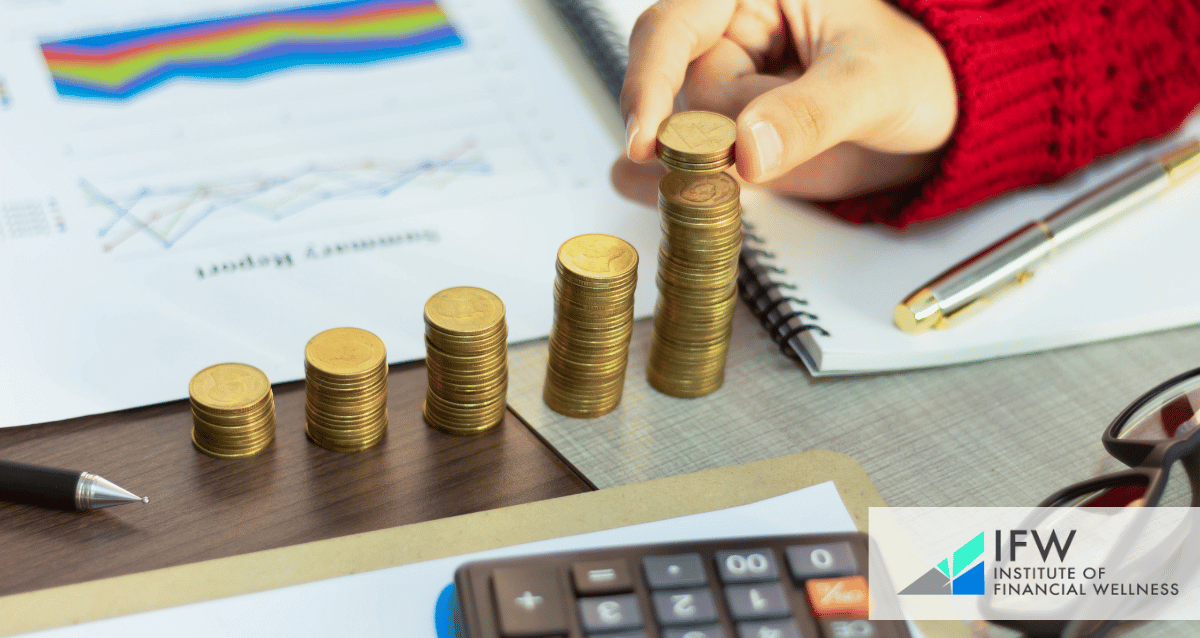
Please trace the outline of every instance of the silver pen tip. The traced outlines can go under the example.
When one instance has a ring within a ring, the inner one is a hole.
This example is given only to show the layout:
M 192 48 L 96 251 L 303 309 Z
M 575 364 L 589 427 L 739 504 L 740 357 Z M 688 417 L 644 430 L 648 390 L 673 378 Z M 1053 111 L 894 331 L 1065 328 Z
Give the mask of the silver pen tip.
M 144 504 L 148 504 L 150 499 L 148 498 L 150 497 L 141 497 L 141 502 Z

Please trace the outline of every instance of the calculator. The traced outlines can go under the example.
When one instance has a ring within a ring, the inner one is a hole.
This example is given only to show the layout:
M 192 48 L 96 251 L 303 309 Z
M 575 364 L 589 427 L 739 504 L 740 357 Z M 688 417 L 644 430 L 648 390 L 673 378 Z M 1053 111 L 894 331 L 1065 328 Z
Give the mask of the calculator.
M 648 544 L 474 562 L 463 565 L 455 573 L 455 632 L 461 638 L 911 638 L 905 622 L 869 620 L 868 563 L 868 536 L 860 533 L 833 533 Z

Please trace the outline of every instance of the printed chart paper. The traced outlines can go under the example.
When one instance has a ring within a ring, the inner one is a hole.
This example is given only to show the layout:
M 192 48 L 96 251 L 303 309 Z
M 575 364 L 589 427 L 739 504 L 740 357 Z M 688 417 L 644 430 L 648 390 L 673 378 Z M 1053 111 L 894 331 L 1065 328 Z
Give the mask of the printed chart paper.
M 562 241 L 583 233 L 608 233 L 629 240 L 642 254 L 637 315 L 652 312 L 658 216 L 617 196 L 607 174 L 620 148 L 602 126 L 602 117 L 585 100 L 573 77 L 517 0 L 359 0 L 320 4 L 210 0 L 180 4 L 130 0 L 30 0 L 0 6 L 0 427 L 31 424 L 185 398 L 191 375 L 214 363 L 234 361 L 257 366 L 275 383 L 303 378 L 303 345 L 322 329 L 353 325 L 381 336 L 391 362 L 424 358 L 422 306 L 433 292 L 459 284 L 488 288 L 506 302 L 510 341 L 542 337 L 551 329 L 555 254 Z

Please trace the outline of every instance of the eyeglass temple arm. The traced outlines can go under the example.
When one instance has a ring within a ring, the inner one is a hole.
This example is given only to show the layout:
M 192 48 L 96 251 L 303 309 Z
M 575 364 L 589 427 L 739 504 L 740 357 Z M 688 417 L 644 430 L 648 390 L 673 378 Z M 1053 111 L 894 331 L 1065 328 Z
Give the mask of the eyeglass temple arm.
M 1191 490 L 1191 507 L 1200 507 L 1200 452 L 1184 458 L 1180 460 L 1189 479 Z

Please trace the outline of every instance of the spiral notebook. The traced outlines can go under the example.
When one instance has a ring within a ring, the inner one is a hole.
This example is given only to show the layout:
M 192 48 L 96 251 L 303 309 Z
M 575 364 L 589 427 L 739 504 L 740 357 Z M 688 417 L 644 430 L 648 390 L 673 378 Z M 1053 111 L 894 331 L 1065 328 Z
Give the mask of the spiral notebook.
M 1159 152 L 1166 144 L 1159 143 L 1093 167 L 1054 186 L 1010 194 L 943 221 L 900 232 L 874 226 L 852 226 L 806 206 L 759 193 L 743 195 L 744 215 L 751 225 L 739 280 L 744 298 L 786 355 L 802 361 L 814 375 L 848 374 L 946 365 L 1046 350 L 1200 323 L 1200 261 L 1194 257 L 1196 238 L 1200 236 L 1200 179 L 1189 180 L 1055 257 L 1026 284 L 955 327 L 916 335 L 905 334 L 891 324 L 894 306 L 923 283 L 1029 221 L 1040 218 L 1146 156 Z M 1200 132 L 1200 119 L 1190 125 L 1190 138 Z
M 853 374 L 947 365 L 1051 349 L 1200 323 L 1200 260 L 1194 259 L 1196 237 L 1200 237 L 1200 178 L 1190 180 L 1053 259 L 1024 286 L 953 329 L 917 335 L 904 334 L 892 324 L 893 309 L 899 301 L 928 280 L 1024 224 L 1047 214 L 1108 178 L 1185 137 L 1200 136 L 1200 117 L 1194 117 L 1176 139 L 1148 145 L 1091 167 L 1049 187 L 1030 189 L 999 198 L 947 219 L 901 232 L 876 226 L 853 226 L 807 205 L 747 189 L 743 195 L 743 213 L 749 227 L 738 280 L 742 296 L 784 354 L 803 363 L 813 375 Z M 553 0 L 615 95 L 619 94 L 631 24 L 649 0 Z

